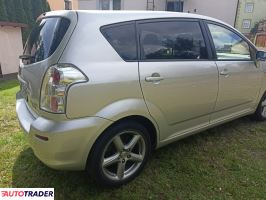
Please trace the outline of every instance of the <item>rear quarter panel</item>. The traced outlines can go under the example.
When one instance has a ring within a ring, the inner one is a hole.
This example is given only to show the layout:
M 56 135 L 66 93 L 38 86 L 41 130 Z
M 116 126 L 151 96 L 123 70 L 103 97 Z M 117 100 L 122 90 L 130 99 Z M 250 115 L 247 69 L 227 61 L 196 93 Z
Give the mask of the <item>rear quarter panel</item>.
M 138 62 L 125 62 L 121 58 L 104 37 L 100 31 L 100 27 L 107 24 L 106 19 L 102 20 L 91 15 L 79 13 L 77 26 L 60 60 L 61 63 L 72 63 L 85 73 L 89 80 L 87 83 L 73 85 L 69 88 L 67 99 L 67 108 L 66 113 L 68 118 L 79 118 L 91 116 L 96 116 L 106 118 L 114 121 L 125 116 L 136 115 L 150 116 L 144 101 L 139 81 L 138 66 Z

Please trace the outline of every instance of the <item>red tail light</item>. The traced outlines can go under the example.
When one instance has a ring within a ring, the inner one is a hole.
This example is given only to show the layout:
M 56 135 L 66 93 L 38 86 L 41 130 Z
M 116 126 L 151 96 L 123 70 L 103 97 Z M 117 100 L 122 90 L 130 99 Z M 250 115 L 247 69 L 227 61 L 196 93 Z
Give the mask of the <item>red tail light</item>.
M 57 98 L 52 96 L 50 99 L 50 107 L 52 112 L 57 112 L 58 110 L 58 105 Z
M 57 68 L 53 68 L 51 78 L 52 76 L 52 82 L 56 85 L 58 85 L 60 81 L 60 73 Z
M 87 82 L 88 80 L 86 76 L 74 66 L 70 64 L 60 64 L 49 67 L 45 75 L 42 85 L 41 93 L 40 106 L 41 109 L 49 112 L 58 113 L 65 113 L 66 99 L 66 93 L 68 88 L 74 83 L 76 83 Z

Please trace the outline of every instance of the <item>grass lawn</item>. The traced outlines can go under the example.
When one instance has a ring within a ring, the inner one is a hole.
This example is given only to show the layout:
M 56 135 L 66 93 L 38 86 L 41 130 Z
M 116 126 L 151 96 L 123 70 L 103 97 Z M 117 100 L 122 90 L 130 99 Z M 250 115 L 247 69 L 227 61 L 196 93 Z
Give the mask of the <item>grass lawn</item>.
M 84 172 L 72 172 L 56 171 L 48 168 L 36 159 L 32 151 L 29 147 L 25 136 L 19 127 L 15 112 L 15 94 L 19 89 L 17 81 L 12 80 L 10 81 L 0 82 L 0 187 L 54 187 L 55 191 L 56 199 L 76 200 L 93 199 L 171 199 L 175 200 L 196 199 L 249 199 L 266 199 L 266 123 L 258 123 L 246 117 L 209 130 L 185 139 L 167 146 L 154 152 L 141 175 L 132 182 L 127 185 L 117 189 L 106 189 L 97 187 L 86 175 Z

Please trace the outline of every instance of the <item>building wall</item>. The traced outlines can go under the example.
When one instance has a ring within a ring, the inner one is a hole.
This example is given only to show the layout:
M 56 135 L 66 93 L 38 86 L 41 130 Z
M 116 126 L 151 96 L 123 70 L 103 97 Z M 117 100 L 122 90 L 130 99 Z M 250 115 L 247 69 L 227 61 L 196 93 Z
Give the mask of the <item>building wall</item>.
M 144 0 L 145 1 L 141 0 L 136 0 L 132 1 L 128 0 L 124 0 L 124 9 L 127 10 L 146 10 L 147 6 L 146 5 L 147 2 Z
M 256 23 L 262 20 L 266 20 L 266 0 L 239 0 L 238 12 L 237 17 L 236 24 L 236 28 L 242 32 L 242 33 L 246 34 L 250 33 L 251 29 L 253 28 Z M 245 9 L 247 3 L 253 3 L 254 5 L 253 12 L 248 13 Z M 243 28 L 243 20 L 250 20 L 250 28 Z
M 233 26 L 234 26 L 236 13 L 237 9 L 237 4 L 238 0 L 184 0 L 184 12 L 186 12 L 195 13 L 194 10 L 195 8 L 197 14 L 205 15 L 208 16 L 219 19 Z
M 233 26 L 234 26 L 235 19 L 237 7 L 237 1 L 239 0 L 183 0 L 184 2 L 184 12 L 189 12 L 194 13 L 195 8 L 196 9 L 196 13 L 199 14 L 210 16 L 216 18 L 217 18 L 228 23 Z M 147 8 L 147 0 L 122 0 L 122 9 L 125 10 L 146 10 Z M 100 9 L 100 5 L 99 4 L 100 0 L 79 0 L 79 9 L 90 10 Z M 155 0 L 155 9 L 153 10 L 159 10 L 164 11 L 166 8 L 166 0 Z
M 72 0 L 72 8 L 75 10 L 80 9 L 77 7 L 79 7 L 78 3 L 79 5 L 79 1 L 77 0 Z
M 83 10 L 94 10 L 98 9 L 98 4 L 97 0 L 78 0 L 78 9 Z
M 133 0 L 135 1 L 129 0 L 124 0 L 124 9 L 127 10 L 147 10 L 147 0 Z M 164 11 L 165 9 L 166 4 L 166 0 L 155 0 L 154 3 L 154 10 L 160 11 Z
M 63 10 L 64 8 L 64 0 L 48 0 L 48 2 L 50 6 L 51 10 Z
M 135 1 L 129 0 L 124 0 L 124 9 L 129 10 L 147 10 L 147 0 L 133 0 Z M 155 0 L 154 6 L 154 10 L 160 11 L 164 11 L 166 7 L 166 1 L 164 0 Z
M 47 0 L 51 8 L 51 10 L 63 10 L 65 9 L 65 5 L 64 0 Z M 78 0 L 72 0 L 72 8 L 74 9 L 78 9 Z
M 143 0 L 133 0 L 135 1 L 129 0 L 122 0 L 121 2 L 122 6 L 121 4 L 123 10 L 146 10 L 146 2 L 145 4 Z M 100 9 L 100 1 L 98 0 L 79 0 L 79 9 L 84 10 L 96 10 Z
M 3 75 L 8 74 L 15 73 L 18 71 L 19 61 L 19 57 L 23 52 L 22 38 L 21 29 L 20 27 L 2 26 L 0 26 L 0 47 L 1 45 L 0 52 L 0 61 L 2 72 Z

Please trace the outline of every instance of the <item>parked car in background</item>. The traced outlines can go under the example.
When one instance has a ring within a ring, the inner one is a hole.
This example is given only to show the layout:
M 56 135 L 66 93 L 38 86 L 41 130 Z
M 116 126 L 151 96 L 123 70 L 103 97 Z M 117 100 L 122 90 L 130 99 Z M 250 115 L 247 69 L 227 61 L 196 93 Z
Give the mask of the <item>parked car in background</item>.
M 27 136 L 31 147 L 38 158 L 51 168 L 65 170 L 87 170 L 96 181 L 104 185 L 119 186 L 128 182 L 135 178 L 143 168 L 152 150 L 161 147 L 179 139 L 240 117 L 252 114 L 259 120 L 266 120 L 266 100 L 265 53 L 257 50 L 253 44 L 234 28 L 218 20 L 203 16 L 185 13 L 134 11 L 130 12 L 94 11 L 58 11 L 47 13 L 41 18 L 29 37 L 22 56 L 18 78 L 22 89 L 18 92 L 16 109 L 19 121 Z

